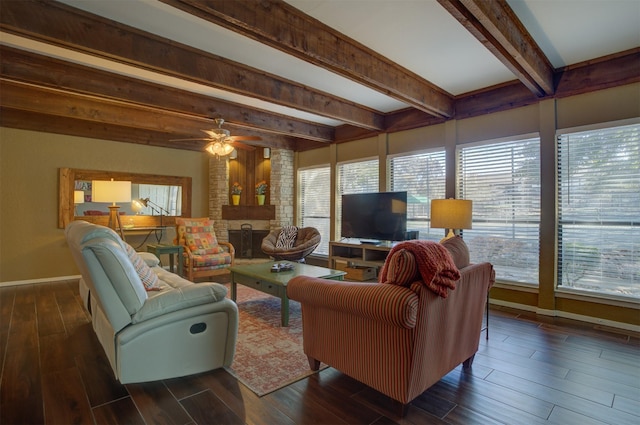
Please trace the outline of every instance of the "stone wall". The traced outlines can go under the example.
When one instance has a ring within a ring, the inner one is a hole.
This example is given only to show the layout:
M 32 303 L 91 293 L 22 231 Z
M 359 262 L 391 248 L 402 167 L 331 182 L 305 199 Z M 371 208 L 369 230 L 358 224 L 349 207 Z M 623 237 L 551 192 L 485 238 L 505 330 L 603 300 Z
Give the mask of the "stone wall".
M 229 205 L 230 201 L 229 184 L 229 157 L 216 158 L 212 156 L 209 161 L 209 217 L 215 221 L 214 228 L 218 239 L 222 241 L 228 241 L 228 230 L 239 230 L 242 224 L 249 223 L 256 230 L 269 230 L 286 225 L 294 225 L 294 151 L 279 149 L 271 149 L 271 171 L 269 188 L 271 204 L 275 206 L 275 220 L 222 220 L 222 205 Z
M 271 182 L 270 193 L 271 204 L 276 207 L 275 219 L 270 221 L 270 230 L 287 225 L 294 225 L 294 219 L 294 154 L 292 150 L 272 149 L 271 158 L 271 174 L 270 178 Z
M 230 197 L 229 190 L 229 161 L 228 157 L 212 157 L 209 160 L 209 193 L 208 210 L 209 218 L 214 219 L 214 228 L 217 238 L 221 241 L 228 242 L 228 222 L 221 219 L 222 215 L 222 205 L 228 205 Z

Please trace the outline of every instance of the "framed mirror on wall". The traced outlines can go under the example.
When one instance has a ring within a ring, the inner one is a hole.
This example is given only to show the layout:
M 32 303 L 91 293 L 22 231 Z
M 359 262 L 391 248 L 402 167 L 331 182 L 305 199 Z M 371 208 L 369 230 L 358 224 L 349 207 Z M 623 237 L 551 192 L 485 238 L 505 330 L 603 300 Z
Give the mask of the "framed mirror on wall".
M 192 182 L 190 177 L 169 176 L 122 172 L 60 168 L 59 173 L 59 213 L 58 228 L 65 228 L 71 221 L 80 219 L 107 226 L 109 218 L 109 204 L 104 202 L 96 202 L 92 197 L 92 182 L 97 180 L 104 181 L 126 181 L 131 182 L 131 201 L 117 203 L 123 228 L 129 228 L 171 226 L 175 225 L 175 216 L 191 217 L 191 190 Z

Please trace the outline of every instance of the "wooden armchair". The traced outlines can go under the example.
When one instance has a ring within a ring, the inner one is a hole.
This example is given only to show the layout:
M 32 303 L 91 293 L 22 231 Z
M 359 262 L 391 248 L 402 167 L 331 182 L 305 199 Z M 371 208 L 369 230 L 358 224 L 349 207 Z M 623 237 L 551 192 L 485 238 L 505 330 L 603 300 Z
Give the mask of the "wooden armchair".
M 177 217 L 176 222 L 176 239 L 174 243 L 184 246 L 184 268 L 184 277 L 191 281 L 200 278 L 229 273 L 228 268 L 234 264 L 235 250 L 231 243 L 218 241 L 213 228 L 213 221 L 208 218 L 187 218 Z

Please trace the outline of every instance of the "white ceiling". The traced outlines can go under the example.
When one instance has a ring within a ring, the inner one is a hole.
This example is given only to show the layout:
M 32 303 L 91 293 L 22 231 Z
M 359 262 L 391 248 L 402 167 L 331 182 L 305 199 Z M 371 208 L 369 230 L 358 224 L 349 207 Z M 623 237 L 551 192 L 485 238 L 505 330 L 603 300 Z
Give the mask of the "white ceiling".
M 453 95 L 458 95 L 516 79 L 510 71 L 435 0 L 285 0 L 291 5 L 396 62 Z M 388 112 L 404 108 L 408 105 L 340 76 L 154 0 L 59 0 L 69 5 L 294 81 L 339 96 L 381 112 Z M 623 51 L 640 46 L 640 0 L 506 0 L 555 68 L 561 67 Z M 152 81 L 253 107 L 324 124 L 337 125 L 341 122 L 174 78 L 32 41 L 5 33 L 0 33 L 1 43 Z

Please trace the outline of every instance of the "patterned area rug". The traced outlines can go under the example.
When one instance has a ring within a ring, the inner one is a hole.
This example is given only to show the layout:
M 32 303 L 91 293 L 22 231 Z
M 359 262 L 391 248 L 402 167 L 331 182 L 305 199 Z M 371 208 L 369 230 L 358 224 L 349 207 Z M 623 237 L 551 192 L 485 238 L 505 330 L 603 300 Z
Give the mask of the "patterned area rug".
M 280 299 L 238 284 L 239 332 L 233 364 L 225 369 L 259 396 L 263 396 L 276 390 L 315 373 L 310 370 L 307 358 L 303 351 L 302 324 L 300 303 L 290 300 L 290 312 L 289 327 L 281 327 L 280 318 Z

